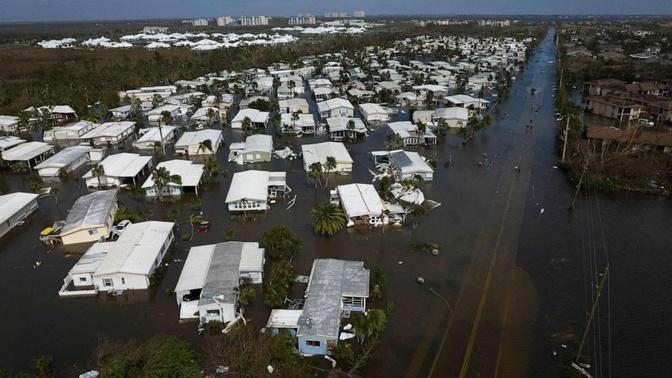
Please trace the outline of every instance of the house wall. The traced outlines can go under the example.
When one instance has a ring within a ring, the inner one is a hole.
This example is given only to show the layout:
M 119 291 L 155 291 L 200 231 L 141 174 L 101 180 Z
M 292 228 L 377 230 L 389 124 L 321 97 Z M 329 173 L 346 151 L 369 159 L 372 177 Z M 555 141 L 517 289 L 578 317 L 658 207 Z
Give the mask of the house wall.
M 260 271 L 256 272 L 241 272 L 240 275 L 241 279 L 244 278 L 249 278 L 253 284 L 261 284 L 263 281 L 263 271 Z
M 302 335 L 298 337 L 298 349 L 301 354 L 316 355 L 327 355 L 330 345 L 337 346 L 337 340 L 335 339 L 317 335 L 311 336 Z M 308 345 L 309 341 L 314 341 L 319 342 L 319 346 Z
M 63 245 L 67 245 L 94 242 L 99 240 L 103 237 L 106 237 L 109 233 L 111 229 L 107 226 L 100 226 L 96 227 L 89 227 L 80 229 L 69 233 L 65 235 L 61 235 L 61 240 Z
M 213 321 L 218 321 L 223 323 L 227 323 L 231 321 L 236 318 L 235 308 L 235 304 L 229 303 L 209 303 L 211 304 L 199 306 L 199 317 L 200 321 L 204 324 Z
M 162 188 L 162 196 L 180 196 L 183 191 L 181 186 L 173 185 L 168 185 Z M 145 190 L 145 195 L 148 197 L 154 197 L 158 196 L 158 192 L 157 187 L 150 187 Z
M 249 152 L 242 153 L 243 157 L 243 163 L 245 163 L 266 162 L 271 161 L 271 154 L 270 152 L 262 151 L 253 151 Z
M 68 171 L 66 172 L 71 172 L 83 165 L 88 161 L 88 154 L 85 154 L 80 157 L 68 165 L 63 167 Z M 54 177 L 58 176 L 58 171 L 59 173 L 60 168 L 56 167 L 48 167 L 46 168 L 38 169 L 39 176 L 44 177 Z
M 93 286 L 94 284 L 93 278 L 91 272 L 85 272 L 87 273 L 83 273 L 75 274 L 70 277 L 74 286 L 77 287 L 89 286 Z
M 109 187 L 117 187 L 121 185 L 121 181 L 118 177 L 105 176 L 101 176 L 100 179 L 100 184 L 102 188 Z M 88 188 L 98 188 L 99 184 L 98 182 L 98 178 L 94 177 L 86 178 L 86 184 Z
M 230 212 L 254 211 L 263 211 L 267 210 L 268 206 L 266 201 L 256 201 L 249 200 L 245 201 L 241 201 L 228 203 L 228 207 Z
M 95 276 L 93 278 L 94 285 L 98 291 L 105 292 L 103 291 L 120 290 L 140 290 L 149 288 L 150 284 L 149 277 L 145 275 L 122 273 L 114 273 L 110 274 Z M 111 286 L 106 286 L 106 280 L 111 280 Z
M 13 215 L 6 221 L 0 224 L 0 237 L 4 236 L 7 233 L 12 229 L 20 222 L 24 220 L 38 208 L 37 199 L 34 199 L 21 209 Z

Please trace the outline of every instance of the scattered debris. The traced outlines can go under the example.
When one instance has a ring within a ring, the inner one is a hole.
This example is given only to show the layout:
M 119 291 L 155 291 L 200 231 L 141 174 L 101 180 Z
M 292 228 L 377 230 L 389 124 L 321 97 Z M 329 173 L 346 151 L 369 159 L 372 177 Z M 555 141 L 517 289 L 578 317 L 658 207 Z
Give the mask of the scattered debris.
M 337 361 L 331 357 L 327 355 L 325 355 L 324 358 L 332 363 L 332 368 L 335 368 L 337 364 Z M 340 337 L 338 339 L 345 340 Z M 352 335 L 353 338 L 354 336 L 354 334 L 350 334 Z M 343 334 L 342 332 L 341 337 Z
M 405 261 L 399 260 L 398 263 L 398 265 L 402 265 L 404 262 Z
M 294 153 L 290 147 L 285 147 L 284 149 L 280 150 L 276 150 L 273 152 L 274 156 L 275 156 L 281 159 L 287 159 L 292 160 L 298 156 L 295 152 Z
M 271 374 L 273 373 L 274 369 L 272 366 L 273 365 L 268 365 L 267 368 L 268 373 Z
M 422 284 L 426 281 L 425 280 L 423 277 L 419 276 L 418 276 L 416 281 L 421 284 Z
M 543 214 L 545 210 L 546 209 L 542 208 L 540 210 L 540 214 Z
M 228 374 L 229 372 L 229 367 L 227 366 L 223 366 L 221 365 L 217 367 L 215 371 L 216 374 Z
M 438 244 L 432 243 L 426 243 L 422 244 L 418 244 L 414 245 L 412 251 L 415 252 L 419 252 L 430 253 L 435 256 L 439 254 L 439 248 Z

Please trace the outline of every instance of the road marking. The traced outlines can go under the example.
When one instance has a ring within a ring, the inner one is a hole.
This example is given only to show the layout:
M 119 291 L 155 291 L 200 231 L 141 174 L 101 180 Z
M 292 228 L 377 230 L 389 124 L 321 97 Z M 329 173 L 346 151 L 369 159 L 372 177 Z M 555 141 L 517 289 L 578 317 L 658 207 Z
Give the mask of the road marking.
M 517 180 L 513 178 L 508 193 L 506 205 L 501 223 L 499 229 L 498 234 L 490 264 L 483 292 L 480 299 L 475 321 L 472 326 L 469 340 L 463 361 L 459 376 L 461 378 L 465 377 L 470 360 L 477 331 L 479 327 L 486 299 L 488 295 L 492 278 L 492 273 L 497 259 L 499 247 L 506 222 L 507 217 L 510 207 L 511 199 Z

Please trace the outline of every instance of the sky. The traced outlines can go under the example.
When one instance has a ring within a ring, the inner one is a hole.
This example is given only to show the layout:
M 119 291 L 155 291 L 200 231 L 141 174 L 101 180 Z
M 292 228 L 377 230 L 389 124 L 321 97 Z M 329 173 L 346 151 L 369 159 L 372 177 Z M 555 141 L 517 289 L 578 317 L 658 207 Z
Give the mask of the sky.
M 305 12 L 321 15 L 326 11 L 351 12 L 357 10 L 362 10 L 372 15 L 462 14 L 477 14 L 508 15 L 523 14 L 546 15 L 580 15 L 584 14 L 615 15 L 645 14 L 654 15 L 672 15 L 672 0 L 0 0 L 0 22 L 39 21 L 96 20 L 183 18 L 252 15 L 281 16 L 291 16 L 301 12 Z

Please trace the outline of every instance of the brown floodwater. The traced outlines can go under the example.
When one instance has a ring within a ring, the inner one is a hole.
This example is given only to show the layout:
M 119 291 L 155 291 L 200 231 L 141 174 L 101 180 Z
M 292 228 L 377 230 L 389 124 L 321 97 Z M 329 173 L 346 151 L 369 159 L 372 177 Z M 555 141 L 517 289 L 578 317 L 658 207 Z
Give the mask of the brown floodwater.
M 555 80 L 554 49 L 551 32 L 532 57 L 526 69 L 518 75 L 509 96 L 493 113 L 494 123 L 463 148 L 460 137 L 451 134 L 438 147 L 419 150 L 425 155 L 439 157 L 433 182 L 424 186 L 426 197 L 441 202 L 442 206 L 405 227 L 342 231 L 331 239 L 313 235 L 308 212 L 314 203 L 327 199 L 327 191 L 314 188 L 298 161 L 276 160 L 243 168 L 284 170 L 298 201 L 289 211 L 282 201 L 252 221 L 229 216 L 224 201 L 233 172 L 243 169 L 227 161 L 228 148 L 221 149 L 218 156 L 223 173 L 202 194 L 202 209 L 213 224 L 209 233 L 197 234 L 190 243 L 177 240 L 161 281 L 153 290 L 109 298 L 59 299 L 58 288 L 78 257 L 57 249 L 50 252 L 38 242 L 38 232 L 64 216 L 76 198 L 88 191 L 77 181 L 62 183 L 57 202 L 51 197 L 40 199 L 40 209 L 25 224 L 0 239 L 0 290 L 5 296 L 0 307 L 0 368 L 28 369 L 34 356 L 46 353 L 54 357 L 61 376 L 71 375 L 72 367 L 89 368 L 89 357 L 101 337 L 114 340 L 141 339 L 160 333 L 180 335 L 199 347 L 195 324 L 180 324 L 173 290 L 190 246 L 224 241 L 226 229 L 234 229 L 237 240 L 256 241 L 263 231 L 282 223 L 296 232 L 305 245 L 294 261 L 297 273 L 307 274 L 315 257 L 330 257 L 361 260 L 370 268 L 380 266 L 387 274 L 387 299 L 395 305 L 380 347 L 363 372 L 364 376 L 468 376 L 564 376 L 569 358 L 576 351 L 571 334 L 581 334 L 590 302 L 590 288 L 609 259 L 610 267 L 609 291 L 602 299 L 596 327 L 590 331 L 585 351 L 593 357 L 593 375 L 634 376 L 666 376 L 672 368 L 669 357 L 672 331 L 670 292 L 672 285 L 672 204 L 670 199 L 626 193 L 610 195 L 583 192 L 573 213 L 566 210 L 574 189 L 560 170 L 554 169 L 556 142 L 552 89 Z M 349 147 L 356 166 L 352 176 L 333 176 L 328 183 L 371 182 L 369 151 L 384 149 L 386 129 L 375 129 L 366 140 Z M 153 204 L 122 191 L 120 201 L 134 209 L 151 209 L 153 220 L 171 220 L 168 209 L 181 206 L 180 220 L 193 212 L 189 195 L 176 204 Z M 0 188 L 5 191 L 21 190 L 21 178 L 7 173 L 0 177 Z M 440 246 L 439 256 L 412 253 L 412 244 L 434 242 Z M 264 322 L 269 310 L 257 301 L 247 312 L 259 324 Z M 242 134 L 225 129 L 225 144 L 242 140 Z M 294 138 L 294 145 L 326 140 L 324 136 Z M 484 153 L 493 165 L 483 168 Z M 533 118 L 534 130 L 524 127 Z M 538 93 L 530 97 L 529 88 L 535 87 Z M 425 278 L 425 284 L 415 283 L 418 276 Z M 512 168 L 517 165 L 522 169 L 519 175 Z M 602 246 L 602 228 L 607 249 Z

